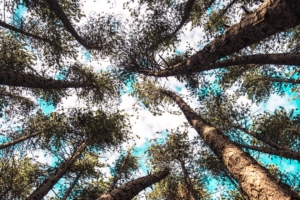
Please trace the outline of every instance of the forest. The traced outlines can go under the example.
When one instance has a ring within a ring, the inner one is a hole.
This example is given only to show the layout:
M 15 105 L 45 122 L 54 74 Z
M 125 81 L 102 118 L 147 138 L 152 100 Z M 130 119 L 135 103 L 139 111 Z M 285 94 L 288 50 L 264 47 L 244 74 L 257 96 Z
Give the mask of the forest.
M 300 200 L 300 68 L 300 0 L 93 0 L 0 0 L 0 200 L 131 200 L 286 200 Z

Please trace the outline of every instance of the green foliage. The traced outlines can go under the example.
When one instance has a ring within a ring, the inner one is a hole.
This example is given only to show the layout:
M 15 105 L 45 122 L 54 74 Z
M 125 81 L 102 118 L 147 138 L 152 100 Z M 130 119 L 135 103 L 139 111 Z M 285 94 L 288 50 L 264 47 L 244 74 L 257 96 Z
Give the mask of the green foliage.
M 40 181 L 39 179 L 45 175 L 45 172 L 43 172 L 43 168 L 41 164 L 37 163 L 32 159 L 27 157 L 23 158 L 18 158 L 18 155 L 9 159 L 0 158 L 0 199 L 25 199 L 33 190 Z
M 287 147 L 294 150 L 294 151 L 299 152 L 298 148 L 299 144 L 300 131 L 299 126 L 299 114 L 296 114 L 293 109 L 289 112 L 282 108 L 276 110 L 272 113 L 266 112 L 261 115 L 257 116 L 254 120 L 255 123 L 252 125 L 252 129 L 261 134 L 265 137 L 277 143 L 282 146 Z
M 174 105 L 174 102 L 161 93 L 158 86 L 156 86 L 154 81 L 149 79 L 145 79 L 143 80 L 138 82 L 134 85 L 134 89 L 132 93 L 131 94 L 132 96 L 137 98 L 138 102 L 138 103 L 142 103 L 142 106 L 145 106 L 151 112 L 155 115 L 160 115 L 164 112 L 163 109 L 165 109 L 166 110 L 168 106 L 173 105 Z

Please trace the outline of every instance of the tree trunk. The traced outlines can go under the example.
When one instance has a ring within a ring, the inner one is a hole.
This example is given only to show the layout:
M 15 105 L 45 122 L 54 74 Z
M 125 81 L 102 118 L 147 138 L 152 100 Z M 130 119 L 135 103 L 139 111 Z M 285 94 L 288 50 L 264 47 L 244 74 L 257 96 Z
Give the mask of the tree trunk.
M 77 32 L 66 15 L 63 10 L 60 6 L 57 0 L 47 0 L 45 1 L 49 4 L 50 10 L 52 10 L 59 19 L 60 19 L 67 30 L 81 45 L 87 49 L 89 49 L 102 50 L 103 48 L 102 46 L 94 45 L 90 45 L 86 42 L 85 38 L 81 37 Z
M 260 165 L 248 154 L 244 152 L 241 148 L 236 145 L 223 134 L 203 120 L 196 112 L 192 110 L 190 106 L 184 102 L 182 98 L 170 91 L 160 90 L 161 93 L 169 97 L 176 102 L 184 114 L 188 121 L 195 129 L 205 142 L 217 156 L 227 168 L 232 175 L 238 182 L 243 190 L 251 200 L 258 199 L 278 199 L 282 200 L 293 199 L 298 199 L 297 194 L 288 187 L 282 184 L 277 182 L 275 178 L 271 176 L 268 170 Z
M 200 198 L 197 198 L 197 193 L 194 189 L 190 178 L 188 173 L 185 167 L 185 163 L 181 158 L 177 159 L 180 161 L 182 171 L 183 171 L 185 182 L 187 186 L 187 187 L 190 197 L 191 200 L 197 200 Z
M 117 173 L 115 177 L 114 177 L 109 189 L 109 192 L 113 190 L 116 184 L 120 178 L 121 176 L 122 171 L 123 173 L 123 168 L 128 158 L 129 154 L 129 152 L 127 152 L 127 154 L 123 161 L 123 162 L 120 167 L 120 171 L 119 169 L 118 174 Z
M 221 35 L 214 40 L 197 53 L 184 61 L 164 70 L 158 71 L 149 71 L 137 70 L 135 71 L 151 76 L 164 77 L 180 75 L 209 70 L 209 65 L 217 61 L 250 45 L 261 41 L 266 38 L 279 32 L 281 32 L 300 24 L 300 0 L 267 0 L 253 13 L 248 15 L 239 23 L 230 27 L 225 34 Z
M 183 26 L 187 21 L 189 19 L 191 11 L 192 11 L 193 5 L 194 5 L 196 0 L 188 0 L 186 3 L 185 10 L 184 8 L 184 13 L 181 20 L 180 24 L 177 26 L 175 30 L 172 34 L 173 35 L 177 34 L 177 33 Z
M 138 193 L 151 185 L 160 181 L 166 177 L 169 173 L 169 169 L 164 169 L 164 170 L 157 173 L 148 175 L 134 180 L 129 182 L 122 185 L 118 188 L 114 189 L 109 193 L 103 195 L 99 198 L 96 200 L 129 200 L 136 196 Z
M 40 200 L 44 198 L 44 197 L 53 187 L 60 179 L 63 176 L 69 171 L 69 169 L 74 162 L 75 162 L 77 158 L 85 149 L 91 140 L 91 138 L 87 140 L 81 143 L 81 144 L 76 150 L 71 157 L 70 157 L 58 168 L 54 174 L 53 174 L 47 179 L 34 191 L 32 193 L 26 200 Z
M 278 78 L 268 77 L 260 76 L 260 78 L 255 79 L 258 80 L 264 80 L 262 81 L 266 80 L 272 82 L 278 82 L 285 83 L 296 84 L 300 84 L 300 79 L 294 79 L 282 78 Z
M 34 133 L 28 135 L 22 136 L 21 137 L 10 142 L 5 143 L 0 145 L 0 150 L 6 148 L 10 147 L 19 143 L 25 140 L 29 139 L 38 135 L 42 133 L 42 131 L 38 131 Z
M 91 87 L 91 85 L 86 84 L 82 83 L 70 82 L 51 79 L 48 79 L 30 74 L 19 73 L 15 71 L 5 70 L 0 70 L 0 84 L 12 86 L 26 87 L 31 88 L 52 89 L 74 88 L 87 87 Z
M 75 178 L 70 186 L 66 192 L 61 200 L 66 200 L 70 194 L 77 183 L 81 175 L 81 173 L 79 173 Z

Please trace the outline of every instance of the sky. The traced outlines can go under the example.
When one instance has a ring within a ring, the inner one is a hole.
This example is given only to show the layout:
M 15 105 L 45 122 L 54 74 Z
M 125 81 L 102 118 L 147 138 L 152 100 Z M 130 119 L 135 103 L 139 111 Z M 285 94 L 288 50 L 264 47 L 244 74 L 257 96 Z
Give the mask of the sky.
M 140 161 L 141 169 L 137 176 L 142 176 L 147 174 L 147 167 L 145 164 L 146 157 L 144 153 L 151 143 L 150 141 L 158 137 L 164 138 L 167 134 L 166 130 L 174 129 L 183 124 L 186 120 L 183 115 L 173 115 L 166 113 L 160 116 L 154 116 L 146 109 L 140 110 L 138 114 L 134 111 L 133 106 L 136 102 L 135 98 L 129 95 L 132 90 L 131 84 L 127 84 L 126 89 L 122 94 L 122 100 L 119 108 L 124 109 L 126 113 L 134 115 L 130 119 L 132 125 L 132 130 L 134 134 L 138 135 L 140 139 L 133 141 L 128 145 L 123 145 L 123 151 L 134 145 L 135 145 L 135 155 L 140 157 Z M 123 0 L 119 0 L 109 4 L 104 1 L 88 1 L 84 2 L 82 9 L 87 16 L 92 12 L 99 13 L 104 12 L 118 14 L 120 20 L 126 19 L 129 15 L 128 11 L 123 10 Z M 258 105 L 254 105 L 252 109 L 253 113 L 262 112 L 266 110 L 273 112 L 281 106 L 285 108 L 288 111 L 292 109 L 297 108 L 300 102 L 292 99 L 292 94 L 288 92 L 286 96 L 272 95 L 268 101 Z M 195 28 L 190 31 L 192 25 L 188 23 L 187 28 L 181 36 L 181 41 L 176 47 L 176 52 L 180 53 L 184 51 L 186 47 L 186 42 L 190 42 L 191 46 L 197 49 L 204 47 L 199 45 L 199 41 L 203 40 L 203 30 L 200 28 Z M 296 161 L 290 161 L 285 159 L 275 158 L 265 154 L 260 154 L 259 160 L 265 164 L 269 164 L 272 163 L 278 166 L 282 171 L 291 172 L 300 172 L 300 164 Z M 88 52 L 84 51 L 80 53 L 83 55 L 79 58 L 81 62 L 93 66 L 95 71 L 106 70 L 110 70 L 110 63 L 105 60 L 93 60 L 93 57 Z M 184 85 L 171 76 L 170 78 L 162 80 L 162 85 L 164 84 L 172 90 L 184 95 L 190 94 Z M 45 114 L 47 115 L 57 109 L 52 105 L 50 105 L 42 99 L 38 99 L 37 101 Z M 57 159 L 52 157 L 45 157 L 43 152 L 37 152 L 38 161 L 52 165 L 54 165 Z M 62 101 L 62 106 L 66 108 L 69 107 L 78 107 L 75 95 Z M 215 179 L 211 179 L 208 188 L 212 192 L 220 189 L 220 185 Z M 106 153 L 109 157 L 108 163 L 113 163 L 120 154 L 121 152 Z M 189 98 L 188 103 L 193 108 L 197 108 L 200 104 L 196 98 Z M 20 6 L 19 11 L 20 15 L 26 15 L 26 8 Z M 251 102 L 244 96 L 239 98 L 239 103 Z M 192 129 L 189 129 L 190 138 L 196 135 L 196 131 Z M 214 199 L 219 199 L 221 193 L 216 193 L 213 195 Z M 102 171 L 109 175 L 109 169 L 107 168 Z M 54 196 L 53 191 L 47 195 L 50 196 Z M 59 73 L 57 74 L 56 79 L 60 79 Z M 179 110 L 176 106 L 172 109 L 179 111 Z M 158 134 L 155 132 L 162 132 L 165 134 Z M 256 152 L 251 152 L 252 155 L 256 155 Z M 229 89 L 228 93 L 233 93 Z

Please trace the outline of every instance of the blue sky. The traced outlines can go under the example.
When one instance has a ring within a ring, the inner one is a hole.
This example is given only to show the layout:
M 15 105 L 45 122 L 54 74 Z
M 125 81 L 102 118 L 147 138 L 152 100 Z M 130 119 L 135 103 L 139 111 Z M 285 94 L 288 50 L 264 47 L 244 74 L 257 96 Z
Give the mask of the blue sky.
M 140 111 L 138 119 L 137 114 L 132 107 L 135 102 L 134 98 L 128 95 L 132 90 L 132 83 L 128 81 L 126 84 L 126 88 L 124 92 L 122 92 L 122 102 L 119 109 L 123 109 L 130 114 L 134 115 L 131 119 L 134 134 L 140 135 L 141 140 L 133 141 L 127 146 L 124 144 L 124 150 L 129 146 L 132 146 L 134 142 L 136 142 L 135 151 L 134 155 L 139 156 L 140 158 L 141 172 L 145 174 L 147 173 L 147 168 L 145 160 L 146 156 L 144 153 L 150 145 L 150 140 L 156 138 L 157 136 L 156 132 L 163 132 L 163 134 L 158 137 L 165 137 L 167 133 L 165 130 L 168 129 L 175 128 L 187 120 L 182 116 L 173 116 L 167 113 L 159 117 L 155 117 L 146 109 Z M 292 94 L 287 88 L 286 97 L 272 96 L 269 101 L 258 106 L 262 112 L 266 109 L 272 112 L 281 105 L 288 110 L 300 106 L 300 100 L 292 100 Z M 283 171 L 300 172 L 300 164 L 296 161 L 291 161 L 286 159 L 282 159 L 264 154 L 261 154 L 259 160 L 265 164 L 270 164 L 272 163 L 278 166 Z M 185 46 L 185 42 L 190 40 L 195 48 L 199 48 L 198 40 L 202 39 L 203 33 L 201 29 L 195 28 L 191 32 L 189 28 L 183 35 L 182 42 L 177 46 L 176 53 L 184 52 Z M 94 62 L 90 52 L 82 52 L 84 57 L 83 62 L 94 66 L 95 70 L 104 69 L 104 70 L 108 69 L 109 65 L 106 61 L 100 61 L 101 66 L 96 62 Z M 182 94 L 189 94 L 183 83 L 180 83 L 173 78 L 168 78 L 168 80 L 164 80 L 166 85 L 175 91 Z M 110 10 L 105 6 L 99 8 L 98 4 L 91 2 L 86 2 L 83 9 L 87 13 L 94 11 L 97 7 L 97 12 Z M 38 99 L 37 101 L 45 115 L 47 115 L 56 110 L 56 108 L 42 99 Z M 220 188 L 220 186 L 216 179 L 210 178 L 208 189 L 212 192 Z M 125 16 L 126 12 L 122 10 L 122 2 L 117 2 L 114 8 L 115 11 L 120 12 Z M 20 6 L 16 8 L 16 12 L 19 16 L 23 16 L 26 12 L 26 7 Z M 73 99 L 65 99 L 63 101 L 63 105 L 81 106 L 76 104 Z M 192 99 L 190 103 L 193 108 L 196 108 L 199 104 L 196 99 Z M 58 73 L 55 78 L 59 80 L 63 79 L 62 75 Z M 109 162 L 113 162 L 117 158 L 117 154 L 111 158 Z M 221 193 L 214 194 L 215 199 L 218 199 Z M 52 165 L 56 162 L 58 158 L 52 158 Z M 195 135 L 195 131 L 191 129 L 191 135 Z M 175 106 L 174 110 L 179 110 Z M 58 185 L 56 185 L 56 192 L 58 188 Z M 258 153 L 253 152 L 253 155 Z

